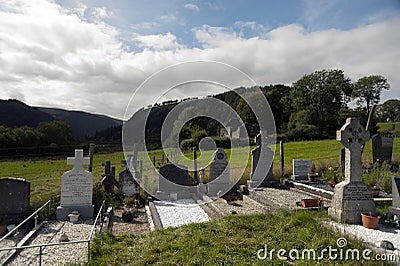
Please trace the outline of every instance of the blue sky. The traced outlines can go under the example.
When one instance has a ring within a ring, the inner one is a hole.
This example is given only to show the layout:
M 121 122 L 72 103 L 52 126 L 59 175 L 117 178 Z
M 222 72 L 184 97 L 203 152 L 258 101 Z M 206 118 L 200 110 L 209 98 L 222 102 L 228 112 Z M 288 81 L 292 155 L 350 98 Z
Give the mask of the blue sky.
M 50 106 L 105 114 L 121 118 L 132 93 L 150 75 L 172 64 L 193 60 L 211 60 L 229 64 L 245 72 L 261 85 L 279 83 L 290 84 L 304 75 L 323 68 L 341 68 L 352 81 L 367 75 L 381 74 L 388 78 L 392 90 L 383 93 L 382 100 L 400 97 L 400 53 L 398 47 L 400 40 L 400 0 L 307 1 L 184 1 L 180 0 L 138 1 L 126 1 L 33 0 L 29 1 L 11 0 L 0 2 L 0 62 L 5 67 L 0 70 L 0 98 L 16 98 L 35 106 Z M 151 103 L 163 88 L 156 88 L 136 95 L 144 106 Z

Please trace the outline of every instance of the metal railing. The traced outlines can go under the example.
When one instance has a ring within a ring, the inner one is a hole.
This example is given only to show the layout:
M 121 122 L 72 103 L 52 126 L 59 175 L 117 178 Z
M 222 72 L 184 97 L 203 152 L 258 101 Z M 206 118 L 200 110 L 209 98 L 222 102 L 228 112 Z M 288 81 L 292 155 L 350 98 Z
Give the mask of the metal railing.
M 27 222 L 34 217 L 34 228 L 38 227 L 37 226 L 38 213 L 47 205 L 49 206 L 49 210 L 48 214 L 50 215 L 51 205 L 50 206 L 51 200 L 49 200 L 43 205 L 39 208 L 33 213 L 23 221 L 15 227 L 13 229 L 0 239 L 0 243 L 1 242 L 9 236 L 13 234 L 15 232 L 23 225 Z
M 51 246 L 58 246 L 72 244 L 87 243 L 88 247 L 87 248 L 87 259 L 89 262 L 90 258 L 90 243 L 92 239 L 94 233 L 96 232 L 97 224 L 100 218 L 100 225 L 99 232 L 100 232 L 102 227 L 103 215 L 105 207 L 105 200 L 103 200 L 102 204 L 97 214 L 91 229 L 90 234 L 88 238 L 83 240 L 79 240 L 66 242 L 52 243 L 43 244 L 31 245 L 15 247 L 5 248 L 0 248 L 0 251 L 21 250 L 31 248 L 39 248 L 39 253 L 35 254 L 40 256 L 39 257 L 39 265 L 43 264 L 42 263 L 43 248 Z

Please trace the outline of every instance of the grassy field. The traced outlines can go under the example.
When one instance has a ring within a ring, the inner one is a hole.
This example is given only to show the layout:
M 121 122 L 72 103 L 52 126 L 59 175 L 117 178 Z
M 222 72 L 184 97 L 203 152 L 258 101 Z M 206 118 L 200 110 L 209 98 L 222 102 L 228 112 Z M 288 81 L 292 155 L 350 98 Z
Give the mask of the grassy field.
M 377 123 L 378 131 L 383 134 L 385 135 L 388 134 L 399 136 L 400 134 L 400 122 L 388 122 L 386 123 Z
M 367 261 L 343 260 L 331 261 L 326 251 L 323 261 L 307 260 L 307 253 L 304 260 L 301 260 L 301 252 L 306 249 L 315 249 L 317 259 L 325 247 L 337 248 L 337 239 L 343 236 L 323 227 L 321 221 L 326 219 L 326 211 L 305 211 L 295 212 L 281 211 L 275 214 L 240 216 L 230 216 L 200 224 L 192 224 L 180 227 L 154 231 L 146 235 L 129 235 L 115 236 L 111 234 L 100 235 L 92 246 L 91 251 L 91 260 L 88 265 L 274 265 L 314 265 L 318 263 L 322 265 L 371 265 Z M 278 259 L 277 252 L 280 248 L 287 250 L 286 257 L 291 249 L 297 249 L 300 253 L 300 260 L 289 260 L 285 262 Z M 257 257 L 257 252 L 268 244 L 268 252 L 275 248 L 271 261 L 269 258 L 262 260 Z M 347 249 L 358 249 L 361 253 L 364 249 L 361 242 L 347 238 L 348 244 L 343 250 L 344 255 Z
M 36 208 L 51 198 L 54 202 L 55 208 L 59 201 L 61 181 L 61 175 L 73 167 L 66 164 L 66 158 L 59 158 L 17 160 L 0 162 L 0 167 L 2 170 L 2 177 L 10 177 L 23 178 L 31 182 L 31 204 L 32 208 Z M 338 167 L 341 144 L 334 140 L 324 140 L 322 141 L 310 141 L 285 143 L 285 173 L 291 173 L 292 169 L 292 161 L 294 158 L 301 159 L 312 159 L 316 166 L 318 171 L 324 172 L 329 166 Z M 98 184 L 101 180 L 104 169 L 101 164 L 107 160 L 111 161 L 112 165 L 116 166 L 117 173 L 125 169 L 121 165 L 121 160 L 123 160 L 123 152 L 107 154 L 95 154 L 93 167 L 94 183 Z M 246 151 L 241 151 L 232 163 L 235 164 L 247 165 L 241 180 L 243 184 L 250 175 L 251 158 Z M 372 153 L 371 142 L 368 142 L 364 150 L 363 159 L 366 164 L 372 161 Z M 400 161 L 400 138 L 396 138 L 394 142 L 393 161 Z M 212 156 L 213 151 L 207 151 L 204 155 L 198 154 L 200 167 L 210 161 Z M 274 174 L 279 177 L 279 148 L 275 149 L 274 168 Z M 157 165 L 161 164 L 162 150 L 148 152 L 150 160 L 155 156 Z M 143 165 L 144 175 L 148 174 L 152 176 L 157 176 L 150 165 Z M 103 196 L 101 194 L 97 195 L 102 190 L 96 185 L 94 198 Z M 192 153 L 188 153 L 184 155 L 190 159 L 194 157 Z M 231 151 L 226 150 L 229 159 Z M 157 184 L 156 180 L 152 180 L 153 186 Z M 184 161 L 180 157 L 179 162 Z M 139 157 L 145 155 L 141 153 Z

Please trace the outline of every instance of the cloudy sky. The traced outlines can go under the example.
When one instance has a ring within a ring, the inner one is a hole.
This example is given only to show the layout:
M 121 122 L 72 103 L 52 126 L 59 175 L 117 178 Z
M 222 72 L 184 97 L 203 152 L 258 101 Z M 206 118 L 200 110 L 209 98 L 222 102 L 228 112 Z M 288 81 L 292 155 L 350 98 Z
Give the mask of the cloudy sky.
M 1 0 L 0 8 L 0 99 L 15 98 L 34 106 L 56 107 L 73 110 L 82 110 L 122 118 L 130 98 L 139 85 L 154 73 L 170 65 L 193 60 L 212 60 L 232 65 L 249 75 L 257 84 L 264 85 L 279 83 L 290 85 L 303 75 L 324 68 L 342 68 L 348 77 L 354 81 L 363 76 L 374 74 L 385 75 L 391 85 L 390 91 L 383 93 L 382 100 L 400 97 L 400 0 L 392 0 L 315 1 L 309 0 L 246 1 L 232 0 L 221 1 L 151 0 L 82 1 L 76 0 L 58 0 L 54 1 L 38 0 L 15 1 Z M 161 88 L 153 87 L 140 92 L 134 97 L 141 97 L 142 106 L 153 103 L 152 99 L 161 93 Z

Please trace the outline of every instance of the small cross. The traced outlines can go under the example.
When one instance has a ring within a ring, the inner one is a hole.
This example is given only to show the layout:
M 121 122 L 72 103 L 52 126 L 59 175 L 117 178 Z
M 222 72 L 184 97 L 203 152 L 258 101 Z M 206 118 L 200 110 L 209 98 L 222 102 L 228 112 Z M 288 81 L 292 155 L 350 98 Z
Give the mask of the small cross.
M 90 162 L 90 158 L 84 158 L 83 155 L 83 150 L 81 149 L 75 149 L 75 157 L 67 157 L 67 165 L 74 165 L 74 169 L 76 167 L 81 167 L 84 165 L 89 165 Z

